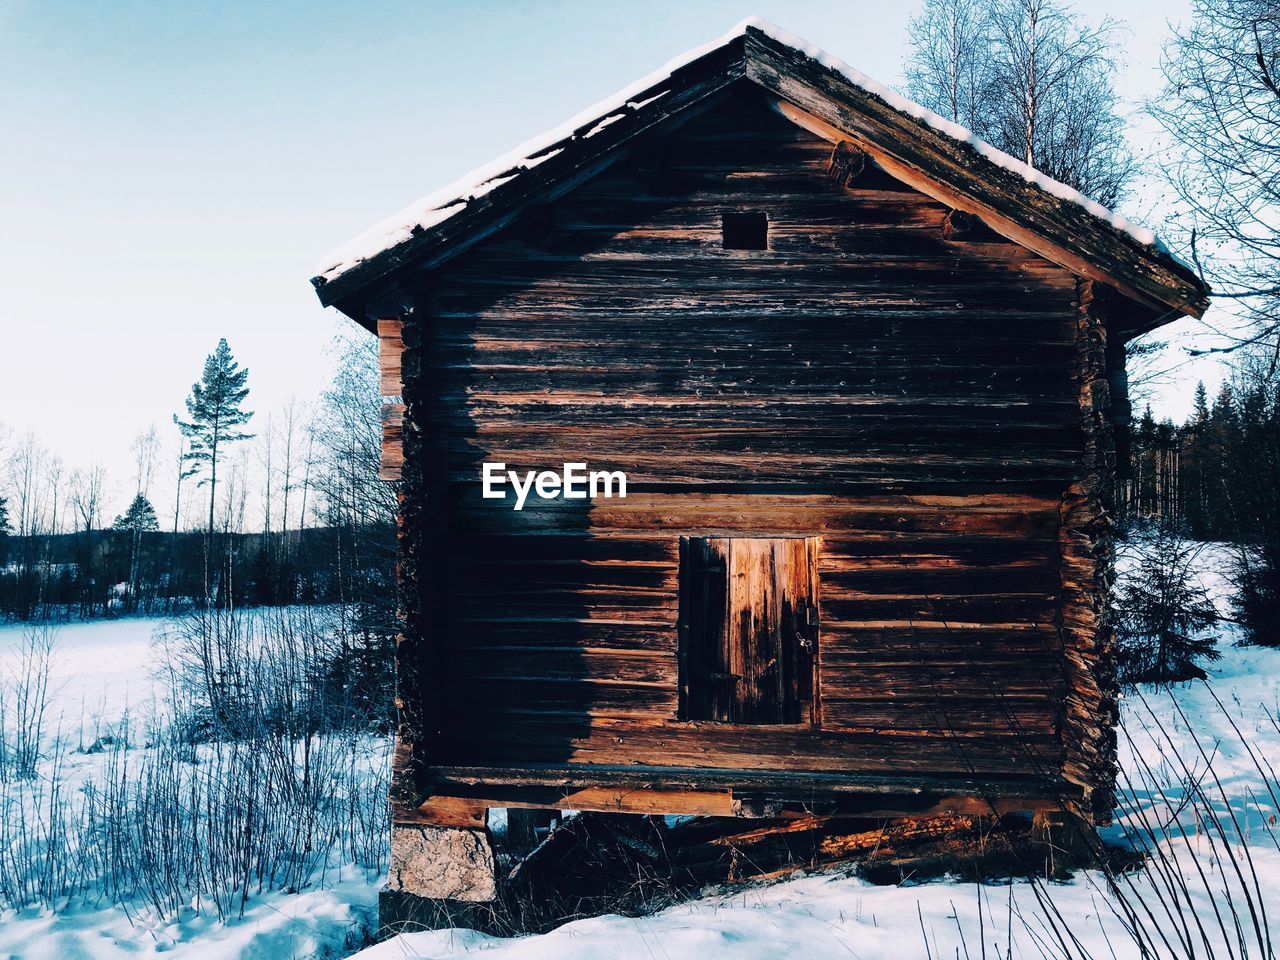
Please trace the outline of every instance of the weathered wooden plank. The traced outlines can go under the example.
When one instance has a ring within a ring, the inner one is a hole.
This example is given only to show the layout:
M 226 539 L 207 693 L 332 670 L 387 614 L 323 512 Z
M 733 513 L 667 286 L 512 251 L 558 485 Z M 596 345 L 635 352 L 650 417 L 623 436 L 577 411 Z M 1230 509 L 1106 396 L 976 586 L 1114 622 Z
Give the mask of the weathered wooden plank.
M 395 481 L 400 479 L 404 464 L 404 448 L 403 443 L 405 406 L 401 403 L 384 403 L 382 407 L 382 436 L 380 478 L 385 481 Z
M 922 657 L 983 662 L 1010 657 L 1020 657 L 1040 653 L 1056 656 L 1061 654 L 1061 643 L 1055 624 L 934 621 L 915 619 L 896 621 L 863 621 L 844 623 L 835 620 L 824 610 L 822 645 L 824 657 L 840 654 L 858 655 L 882 661 L 911 662 Z
M 461 483 L 450 486 L 451 510 L 473 535 L 559 535 L 589 532 L 594 538 L 619 534 L 628 538 L 696 536 L 807 536 L 836 534 L 883 540 L 924 537 L 987 537 L 995 539 L 1056 541 L 1057 534 L 1056 498 L 1019 494 L 986 493 L 972 496 L 916 495 L 850 497 L 818 494 L 682 493 L 678 495 L 629 491 L 627 498 L 595 499 L 587 515 L 565 500 L 529 500 L 522 511 L 494 510 L 495 501 L 482 500 L 478 483 Z
M 929 596 L 988 593 L 997 595 L 1008 592 L 1012 582 L 1023 592 L 1031 591 L 1056 596 L 1060 584 L 1055 566 L 1040 559 L 1034 563 L 984 565 L 979 562 L 966 566 L 939 566 L 936 559 L 930 558 L 907 567 L 886 565 L 871 569 L 848 568 L 833 560 L 822 567 L 823 596 L 827 599 L 857 600 L 888 596 Z
M 1061 506 L 1062 597 L 1061 630 L 1068 693 L 1064 706 L 1065 778 L 1085 789 L 1085 812 L 1097 823 L 1109 823 L 1113 807 L 1117 764 L 1115 728 L 1118 722 L 1118 688 L 1115 674 L 1113 630 L 1106 615 L 1112 578 L 1113 549 L 1108 500 L 1115 472 L 1114 450 L 1108 414 L 1107 328 L 1110 294 L 1095 284 L 1082 281 L 1079 294 L 1077 375 L 1080 386 L 1080 422 L 1086 448 L 1079 480 L 1065 491 Z
M 395 823 L 438 823 L 444 825 L 466 825 L 453 822 L 459 817 L 474 816 L 474 811 L 495 807 L 632 813 L 653 815 L 677 812 L 685 815 L 725 817 L 738 815 L 731 791 L 666 790 L 643 785 L 631 787 L 527 787 L 510 789 L 493 784 L 486 799 L 452 796 L 446 793 L 433 795 L 417 808 L 393 808 L 392 816 Z
M 805 539 L 714 538 L 704 541 L 709 552 L 720 560 L 720 568 L 704 570 L 703 575 L 710 583 L 723 579 L 725 600 L 720 621 L 689 632 L 687 646 L 692 650 L 707 647 L 712 657 L 708 670 L 690 679 L 705 685 L 710 692 L 710 710 L 705 714 L 690 713 L 694 719 L 717 719 L 735 723 L 759 724 L 796 723 L 812 719 L 814 637 L 805 617 L 814 604 L 811 543 Z
M 677 683 L 676 659 L 669 650 L 637 650 L 603 649 L 568 645 L 551 648 L 477 649 L 466 643 L 451 645 L 446 658 L 451 676 L 500 681 L 582 683 L 595 684 L 663 684 L 674 698 Z
M 451 720 L 473 734 L 489 730 L 495 737 L 502 728 L 517 724 L 524 726 L 541 720 L 551 720 L 564 724 L 566 728 L 584 728 L 593 716 L 612 720 L 663 720 L 677 716 L 677 694 L 674 680 L 657 684 L 609 683 L 580 679 L 572 681 L 544 680 L 523 681 L 467 676 L 458 681 L 457 693 L 447 698 Z
M 440 764 L 436 771 L 437 786 L 459 796 L 479 796 L 485 789 L 531 786 L 555 789 L 606 786 L 643 789 L 645 783 L 661 782 L 676 789 L 742 789 L 744 769 L 704 767 L 694 769 L 658 764 L 609 764 L 525 763 L 476 766 Z M 820 771 L 776 770 L 751 772 L 751 790 L 802 800 L 819 794 L 837 797 L 887 798 L 913 794 L 959 790 L 996 799 L 1017 796 L 1044 796 L 1046 792 L 1069 800 L 1075 798 L 1068 786 L 1066 795 L 1052 793 L 1061 787 L 1058 781 L 1023 770 L 986 774 L 980 780 L 950 772 L 937 774 L 847 773 Z
M 654 652 L 662 651 L 675 657 L 677 645 L 674 619 L 655 621 L 637 620 L 607 620 L 603 618 L 546 617 L 532 618 L 477 616 L 468 618 L 456 617 L 453 622 L 459 627 L 449 643 L 465 643 L 470 649 L 498 651 L 511 648 L 528 648 L 535 649 L 574 646 L 601 649 L 639 650 Z
M 1060 702 L 1051 698 L 1023 699 L 1008 697 L 997 700 L 990 697 L 966 698 L 959 696 L 878 701 L 843 697 L 824 690 L 823 725 L 825 729 L 872 734 L 889 731 L 904 731 L 924 729 L 965 731 L 1006 730 L 1016 737 L 1022 733 L 1052 737 L 1057 735 L 1059 728 Z
M 529 593 L 576 591 L 596 593 L 660 594 L 667 597 L 674 596 L 677 583 L 677 570 L 674 564 L 631 564 L 564 560 L 548 563 L 533 562 L 488 564 L 480 563 L 461 565 L 451 570 L 452 593 L 457 596 L 519 595 Z
M 710 758 L 729 767 L 746 770 L 775 769 L 835 772 L 969 771 L 980 774 L 1005 772 L 1034 763 L 1056 768 L 1063 758 L 1057 737 L 998 730 L 936 732 L 928 730 L 851 733 L 803 727 L 804 734 L 789 726 L 746 725 L 598 717 L 527 717 L 518 725 L 502 722 L 487 727 L 472 723 L 454 732 L 448 748 L 478 763 L 524 762 L 627 763 L 675 766 L 705 766 Z
M 383 318 L 376 321 L 379 349 L 380 383 L 380 392 L 383 397 L 399 398 L 403 392 L 402 371 L 402 357 L 404 346 L 402 336 L 403 318 Z

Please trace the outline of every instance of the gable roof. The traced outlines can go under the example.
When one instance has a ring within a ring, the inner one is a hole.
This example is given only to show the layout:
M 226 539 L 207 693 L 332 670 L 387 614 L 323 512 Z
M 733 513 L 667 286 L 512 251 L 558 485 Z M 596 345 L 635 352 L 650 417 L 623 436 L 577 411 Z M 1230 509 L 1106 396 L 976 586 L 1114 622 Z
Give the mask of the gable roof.
M 974 136 L 970 131 L 897 94 L 821 50 L 759 18 L 745 20 L 721 38 L 686 53 L 604 101 L 393 215 L 323 257 L 312 280 L 323 305 L 335 305 L 363 324 L 363 302 L 401 266 L 431 269 L 512 221 L 527 204 L 558 198 L 606 167 L 641 135 L 699 113 L 743 77 L 771 94 L 775 110 L 827 140 L 852 142 L 892 175 L 953 208 L 976 214 L 997 232 L 1082 276 L 1109 283 L 1130 297 L 1164 313 L 1146 327 L 1180 314 L 1201 315 L 1208 306 L 1208 286 L 1150 232 Z

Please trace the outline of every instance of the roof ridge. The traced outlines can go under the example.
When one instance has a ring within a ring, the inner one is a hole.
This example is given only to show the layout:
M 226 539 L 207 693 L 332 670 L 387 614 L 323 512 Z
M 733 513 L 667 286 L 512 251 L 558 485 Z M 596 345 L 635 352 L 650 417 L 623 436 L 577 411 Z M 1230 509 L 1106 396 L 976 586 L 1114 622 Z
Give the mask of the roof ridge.
M 688 50 L 609 97 L 577 113 L 558 126 L 529 139 L 503 155 L 423 197 L 326 254 L 317 265 L 313 283 L 320 288 L 373 259 L 441 225 L 495 189 L 551 159 L 571 145 L 594 137 L 613 123 L 672 93 L 672 89 L 651 92 L 689 65 L 747 36 L 753 31 L 819 65 L 893 110 L 973 152 L 988 162 L 1016 176 L 1040 191 L 1080 208 L 1084 213 L 1170 260 L 1194 276 L 1196 272 L 1158 239 L 1153 231 L 1130 220 L 986 142 L 965 127 L 926 108 L 882 84 L 826 51 L 762 18 L 754 16 L 742 20 L 721 37 Z

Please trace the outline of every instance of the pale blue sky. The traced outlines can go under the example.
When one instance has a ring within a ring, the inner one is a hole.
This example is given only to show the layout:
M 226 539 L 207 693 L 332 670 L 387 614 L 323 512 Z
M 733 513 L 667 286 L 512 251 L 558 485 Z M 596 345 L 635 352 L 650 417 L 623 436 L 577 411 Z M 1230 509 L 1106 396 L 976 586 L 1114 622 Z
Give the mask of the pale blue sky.
M 861 0 L 747 3 L 721 0 L 648 0 L 641 4 L 590 2 L 232 2 L 0 0 L 0 381 L 0 421 L 17 434 L 32 430 L 71 465 L 106 464 L 122 494 L 129 485 L 129 440 L 154 421 L 168 437 L 170 419 L 220 335 L 251 371 L 254 406 L 265 414 L 294 393 L 311 397 L 329 373 L 329 342 L 344 320 L 320 309 L 308 282 L 318 256 L 368 225 L 603 97 L 753 13 L 765 16 L 892 86 L 900 83 L 907 19 L 920 5 Z M 1088 2 L 1076 5 L 1092 18 L 1109 14 L 1128 23 L 1122 93 L 1135 101 L 1158 90 L 1157 58 L 1168 20 L 1186 16 L 1187 2 Z M 1142 220 L 1153 204 L 1147 195 L 1127 210 Z

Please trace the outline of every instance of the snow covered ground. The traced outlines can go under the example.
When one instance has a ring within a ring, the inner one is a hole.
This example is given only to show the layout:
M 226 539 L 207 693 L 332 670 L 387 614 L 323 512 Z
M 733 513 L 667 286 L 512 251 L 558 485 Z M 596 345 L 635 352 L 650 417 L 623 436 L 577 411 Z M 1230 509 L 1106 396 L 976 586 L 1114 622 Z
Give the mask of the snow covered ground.
M 215 917 L 190 911 L 176 918 L 161 918 L 147 911 L 136 913 L 117 906 L 70 910 L 59 914 L 34 910 L 0 913 L 0 957 L 27 960 L 116 960 L 161 955 L 179 960 L 286 960 L 290 958 L 345 957 L 364 943 L 376 915 L 377 879 L 358 869 L 348 869 L 340 881 L 326 888 L 291 894 L 273 893 L 257 897 L 243 918 L 220 923 Z
M 1211 688 L 1197 682 L 1165 692 L 1147 688 L 1123 700 L 1120 756 L 1129 784 L 1116 825 L 1103 832 L 1111 842 L 1159 843 L 1168 857 L 1149 872 L 1118 881 L 1136 908 L 1149 941 L 1146 954 L 1125 931 L 1124 909 L 1107 891 L 1107 878 L 1099 871 L 1081 872 L 1068 883 L 987 885 L 943 881 L 891 887 L 875 886 L 848 874 L 811 876 L 703 899 L 642 918 L 610 916 L 577 921 L 540 936 L 500 939 L 465 930 L 404 934 L 360 952 L 358 960 L 483 957 L 495 960 L 613 960 L 624 957 L 695 960 L 731 954 L 738 960 L 851 957 L 863 960 L 970 958 L 1128 958 L 1181 956 L 1272 957 L 1271 944 L 1280 944 L 1280 856 L 1274 769 L 1280 767 L 1280 650 L 1235 647 L 1231 627 L 1218 630 L 1223 659 L 1209 667 Z M 1210 544 L 1198 558 L 1203 582 L 1225 614 L 1224 549 Z M 1209 821 L 1215 815 L 1237 855 L 1234 862 Z M 1264 932 L 1260 943 L 1251 925 L 1250 910 L 1259 913 Z M 1175 889 L 1189 909 L 1164 908 Z M 1200 789 L 1187 789 L 1187 769 Z M 1252 862 L 1238 855 L 1243 840 Z
M 647 918 L 602 917 L 574 922 L 542 936 L 500 940 L 467 930 L 405 934 L 359 953 L 359 960 L 482 956 L 494 960 L 612 960 L 624 957 L 696 960 L 731 954 L 739 960 L 848 957 L 863 960 L 974 957 L 1008 957 L 1053 957 L 1138 958 L 1144 954 L 1127 936 L 1102 874 L 1091 870 L 1068 883 L 989 885 L 943 881 L 896 887 L 877 887 L 852 876 L 811 876 L 677 906 Z M 1258 879 L 1255 908 L 1267 911 L 1272 942 L 1280 942 L 1280 859 L 1269 822 L 1278 812 L 1245 748 L 1204 684 L 1180 686 L 1172 695 L 1144 691 L 1153 714 L 1137 698 L 1126 699 L 1122 713 L 1134 746 L 1122 739 L 1123 764 L 1135 771 L 1134 747 L 1166 778 L 1161 784 L 1175 804 L 1181 797 L 1177 755 L 1203 775 L 1204 767 L 1196 743 L 1206 748 L 1249 845 Z M 1167 844 L 1173 861 L 1188 879 L 1189 895 L 1215 949 L 1209 954 L 1193 925 L 1191 937 L 1197 956 L 1268 956 L 1248 932 L 1242 953 L 1222 889 L 1230 888 L 1246 932 L 1248 906 L 1230 860 L 1217 853 L 1212 835 L 1184 809 L 1190 840 Z M 1280 733 L 1267 718 L 1280 711 L 1280 651 L 1229 647 L 1211 671 L 1213 687 L 1255 752 L 1280 766 Z M 1165 915 L 1155 885 L 1140 875 L 1134 885 L 1153 913 L 1173 949 L 1158 940 L 1152 956 L 1177 956 L 1179 914 Z M 1116 841 L 1144 815 L 1168 818 L 1170 811 L 1155 791 L 1138 787 L 1134 811 L 1105 833 Z M 1224 938 L 1214 919 L 1209 890 L 1214 892 L 1231 936 Z M 1058 931 L 1039 898 L 1047 895 L 1063 918 Z M 1200 883 L 1192 855 L 1208 873 L 1207 883 Z M 1156 729 L 1157 718 L 1170 734 L 1167 740 Z M 1059 944 L 1066 930 L 1071 954 Z M 1228 820 L 1224 829 L 1234 841 L 1235 829 Z M 1183 721 L 1174 704 L 1174 696 L 1190 723 Z M 1255 889 L 1245 864 L 1246 887 Z
M 134 711 L 149 710 L 154 703 L 152 635 L 166 623 L 162 618 L 135 618 L 57 624 L 46 627 L 30 627 L 20 624 L 0 625 L 0 672 L 14 668 L 17 649 L 28 630 L 48 630 L 52 632 L 54 648 L 51 664 L 50 691 L 53 701 L 52 719 L 60 722 L 65 731 L 84 725 L 88 731 L 98 724 L 115 723 L 126 709 Z
M 604 917 L 577 921 L 544 935 L 502 940 L 464 929 L 402 935 L 357 953 L 360 960 L 483 956 L 501 960 L 614 960 L 625 957 L 696 960 L 732 953 L 739 960 L 781 957 L 925 958 L 1054 957 L 1138 958 L 1144 954 L 1126 932 L 1125 910 L 1100 872 L 1090 870 L 1065 883 L 978 885 L 953 880 L 879 888 L 846 873 L 798 877 L 787 882 L 710 895 L 645 918 Z M 1267 957 L 1266 933 L 1256 934 L 1251 915 L 1280 944 L 1280 845 L 1273 768 L 1280 766 L 1280 651 L 1234 647 L 1231 629 L 1221 629 L 1222 660 L 1209 666 L 1211 686 L 1193 682 L 1168 692 L 1146 689 L 1124 700 L 1120 753 L 1129 784 L 1117 824 L 1106 831 L 1109 840 L 1158 844 L 1165 855 L 1151 870 L 1120 880 L 1126 901 L 1139 907 L 1152 957 L 1181 956 L 1188 941 L 1196 956 Z M 251 897 L 243 918 L 224 923 L 194 909 L 166 919 L 108 904 L 61 910 L 0 913 L 0 958 L 143 957 L 164 953 L 179 958 L 343 957 L 359 949 L 375 916 L 378 877 L 347 865 L 317 888 Z M 99 723 L 150 697 L 151 632 L 159 622 L 139 619 L 63 627 L 58 639 L 55 674 L 64 738 L 83 711 L 87 722 Z M 1201 557 L 1207 586 L 1220 598 L 1222 551 L 1209 548 Z M 10 661 L 22 628 L 0 626 L 0 668 Z M 74 755 L 77 780 L 93 777 L 94 755 Z M 1165 906 L 1178 898 L 1191 908 L 1182 911 Z

